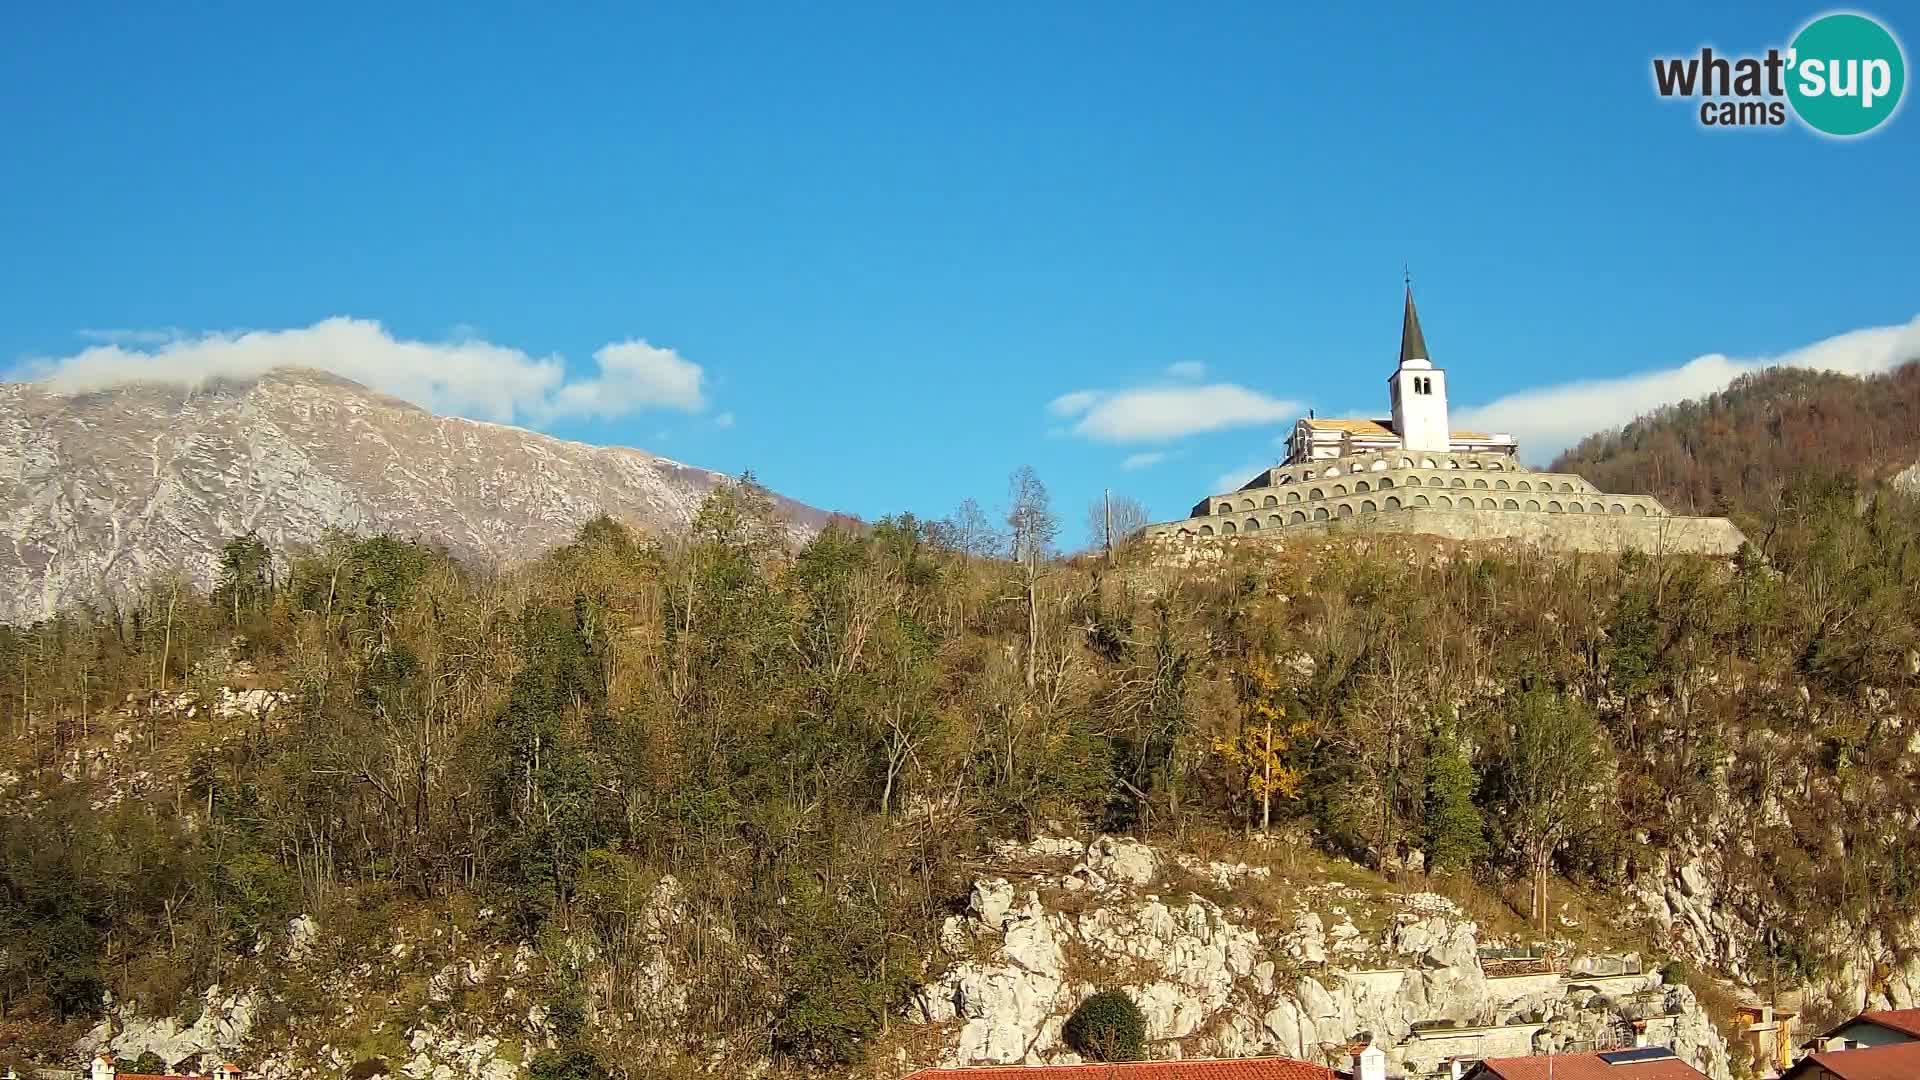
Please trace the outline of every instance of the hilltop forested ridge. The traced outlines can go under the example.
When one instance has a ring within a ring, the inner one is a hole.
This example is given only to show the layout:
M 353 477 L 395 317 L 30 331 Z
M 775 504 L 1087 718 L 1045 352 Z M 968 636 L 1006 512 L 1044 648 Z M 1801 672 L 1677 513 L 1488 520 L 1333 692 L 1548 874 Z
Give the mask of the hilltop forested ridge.
M 842 1072 L 893 1059 L 902 1008 L 987 841 L 1037 832 L 1129 832 L 1169 842 L 1225 844 L 1252 830 L 1362 861 L 1417 847 L 1435 875 L 1420 885 L 1514 905 L 1514 918 L 1544 923 L 1570 887 L 1618 902 L 1706 859 L 1721 889 L 1715 924 L 1639 943 L 1728 975 L 1812 987 L 1816 1017 L 1896 994 L 1920 886 L 1920 506 L 1836 468 L 1790 471 L 1790 459 L 1868 459 L 1799 440 L 1829 430 L 1892 458 L 1891 413 L 1828 377 L 1771 374 L 1628 431 L 1583 448 L 1602 487 L 1634 489 L 1608 470 L 1694 468 L 1647 484 L 1667 498 L 1734 476 L 1758 546 L 1735 559 L 1568 556 L 1390 540 L 1230 546 L 1190 567 L 1132 548 L 1115 565 L 1046 556 L 1054 521 L 1038 480 L 1022 473 L 1009 537 L 984 529 L 979 513 L 825 530 L 795 551 L 751 482 L 715 490 L 684 537 L 662 542 L 601 518 L 540 561 L 505 571 L 466 566 L 418 542 L 344 535 L 286 552 L 240 536 L 223 548 L 211 593 L 162 578 L 114 610 L 85 610 L 0 633 L 0 1062 L 73 1063 L 75 1041 L 111 1001 L 150 1015 L 186 1014 L 208 984 L 262 988 L 261 1047 L 310 1046 L 364 1078 L 405 1056 L 402 1013 L 442 1021 L 478 992 L 405 979 L 329 999 L 316 970 L 365 981 L 376 959 L 465 935 L 526 946 L 511 1000 L 556 1043 L 532 1062 L 535 1078 L 774 1069 Z M 290 920 L 306 913 L 324 929 L 313 968 L 278 962 Z M 1792 417 L 1766 421 L 1757 386 L 1803 386 Z M 270 710 L 210 707 L 239 686 L 287 694 Z M 691 930 L 664 930 L 646 902 L 666 889 Z M 1750 425 L 1774 431 L 1749 469 L 1731 455 Z M 1842 400 L 1859 408 L 1843 432 L 1821 420 Z M 1879 385 L 1913 393 L 1911 368 Z
M 1797 368 L 1773 368 L 1739 377 L 1723 391 L 1659 409 L 1616 430 L 1592 435 L 1559 456 L 1550 468 L 1581 473 L 1604 490 L 1653 494 L 1681 514 L 1734 514 L 1745 525 L 1768 513 L 1790 477 L 1807 474 L 1849 478 L 1866 486 L 1920 461 L 1920 362 L 1910 362 L 1886 374 L 1861 377 Z

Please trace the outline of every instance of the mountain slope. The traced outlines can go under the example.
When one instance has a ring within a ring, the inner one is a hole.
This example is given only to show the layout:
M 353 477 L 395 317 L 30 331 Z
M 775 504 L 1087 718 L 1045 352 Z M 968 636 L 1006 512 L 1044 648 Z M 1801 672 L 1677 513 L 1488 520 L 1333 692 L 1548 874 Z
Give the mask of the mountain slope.
M 1581 473 L 1604 490 L 1653 494 L 1680 513 L 1750 513 L 1765 508 L 1784 477 L 1802 470 L 1849 476 L 1866 483 L 1881 481 L 1920 460 L 1920 363 L 1908 363 L 1889 373 L 1865 378 L 1793 368 L 1775 368 L 1740 377 L 1722 392 L 1658 409 L 1616 430 L 1592 435 L 1558 457 L 1549 468 Z
M 6 545 L 0 548 L 0 620 L 32 619 L 95 596 L 120 593 L 161 572 L 178 570 L 203 587 L 210 581 L 214 554 L 227 537 L 253 529 L 275 549 L 318 539 L 330 528 L 418 537 L 440 542 L 472 565 L 487 565 L 529 557 L 572 536 L 580 525 L 601 512 L 655 531 L 673 532 L 723 476 L 632 449 L 567 442 L 528 430 L 435 415 L 341 378 L 310 371 L 281 370 L 249 382 L 217 382 L 192 390 L 180 385 L 138 384 L 69 398 L 30 384 L 0 384 L 0 503 Z M 789 500 L 775 502 L 797 535 L 814 532 L 829 515 Z

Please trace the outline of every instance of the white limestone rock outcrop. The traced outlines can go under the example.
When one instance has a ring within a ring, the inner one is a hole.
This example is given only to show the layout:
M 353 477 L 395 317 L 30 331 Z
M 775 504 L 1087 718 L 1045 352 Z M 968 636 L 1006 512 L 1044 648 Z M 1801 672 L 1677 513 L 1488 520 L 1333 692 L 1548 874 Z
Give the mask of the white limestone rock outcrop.
M 410 1080 L 516 1080 L 520 1068 L 511 1057 L 501 1054 L 501 1041 L 493 1035 L 485 1034 L 466 1036 L 424 1024 L 409 1034 L 408 1046 L 415 1056 L 399 1066 L 400 1074 Z
M 1678 956 L 1700 969 L 1723 972 L 1738 984 L 1756 988 L 1764 983 L 1765 971 L 1752 969 L 1749 958 L 1763 954 L 1761 929 L 1739 912 L 1761 908 L 1758 898 L 1726 884 L 1714 851 L 1702 844 L 1672 851 L 1655 851 L 1652 863 L 1631 885 L 1631 894 Z M 1804 1007 L 1819 1015 L 1841 1017 L 1868 1009 L 1900 1009 L 1920 1007 L 1920 918 L 1893 921 L 1887 928 L 1869 927 L 1863 930 L 1837 917 L 1813 938 L 1815 953 L 1841 958 L 1836 966 L 1820 969 L 1806 988 Z
M 1701 851 L 1672 854 L 1656 848 L 1650 870 L 1632 883 L 1632 891 L 1640 906 L 1650 914 L 1675 952 L 1694 964 L 1721 970 L 1738 980 L 1746 974 L 1745 966 L 1758 936 L 1758 930 L 1737 917 L 1721 883 L 1724 879 L 1711 866 L 1712 853 Z
M 170 1068 L 196 1057 L 220 1057 L 242 1048 L 254 1028 L 259 1006 L 257 995 L 248 991 L 226 993 L 217 985 L 208 988 L 203 997 L 201 1013 L 191 1025 L 183 1025 L 177 1017 L 144 1017 L 110 1005 L 107 1017 L 80 1039 L 74 1048 L 85 1058 L 106 1051 L 121 1059 L 133 1060 L 148 1052 L 155 1055 Z
M 1153 849 L 1144 843 L 1107 836 L 1088 846 L 1084 859 L 1073 870 L 1068 880 L 1069 888 L 1076 882 L 1093 889 L 1147 885 L 1156 877 L 1159 861 Z
M 1913 493 L 1920 494 L 1920 462 L 1904 469 L 1894 476 L 1891 484 L 1898 489 Z
M 957 1045 L 950 1057 L 954 1062 L 1019 1062 L 1049 1060 L 1060 1038 L 1061 1005 L 1076 998 L 1065 976 L 1066 957 L 1057 934 L 1058 920 L 1043 909 L 1036 891 L 1015 899 L 1004 878 L 976 884 L 970 903 L 971 919 L 950 918 L 943 930 L 942 946 L 956 960 L 939 980 L 919 990 L 914 1003 L 920 1019 L 932 1023 L 958 1023 Z M 977 932 L 998 935 L 994 960 L 973 958 Z
M 309 958 L 320 934 L 319 924 L 309 915 L 303 914 L 289 921 L 287 935 L 288 939 L 285 954 L 286 960 L 291 963 L 300 963 Z
M 1429 894 L 1380 898 L 1394 907 L 1387 925 L 1377 933 L 1360 930 L 1341 901 L 1316 911 L 1309 901 L 1358 895 L 1344 886 L 1327 886 L 1286 915 L 1263 917 L 1164 887 L 1169 869 L 1199 872 L 1189 861 L 1132 841 L 1104 837 L 1088 845 L 1047 841 L 1001 847 L 1008 872 L 976 881 L 964 913 L 946 920 L 930 980 L 913 996 L 909 1019 L 944 1031 L 943 1065 L 1074 1063 L 1080 1060 L 1062 1038 L 1063 1024 L 1080 1002 L 1099 990 L 1122 989 L 1142 1008 L 1154 1057 L 1286 1055 L 1333 1063 L 1356 1035 L 1370 1032 L 1396 1070 L 1418 1072 L 1456 1053 L 1514 1053 L 1614 1039 L 1644 1012 L 1671 1027 L 1675 1049 L 1717 1080 L 1729 1080 L 1726 1046 L 1684 987 L 1658 991 L 1659 976 L 1630 974 L 1621 958 L 1590 958 L 1574 982 L 1553 971 L 1489 978 L 1481 961 L 1480 929 L 1444 898 Z

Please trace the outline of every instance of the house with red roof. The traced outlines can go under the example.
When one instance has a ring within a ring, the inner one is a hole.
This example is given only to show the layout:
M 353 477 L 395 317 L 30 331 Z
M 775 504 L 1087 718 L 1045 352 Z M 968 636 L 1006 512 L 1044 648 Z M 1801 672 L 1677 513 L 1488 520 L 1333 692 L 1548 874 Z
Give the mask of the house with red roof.
M 1802 1059 L 1784 1074 L 1781 1080 L 1911 1080 L 1920 1076 L 1920 1039 L 1849 1049 L 1818 1051 Z
M 1268 1057 L 1263 1058 L 1211 1059 L 1089 1064 L 1066 1066 L 992 1066 L 927 1069 L 910 1074 L 905 1080 L 1338 1080 L 1343 1075 L 1326 1067 L 1290 1058 Z M 1380 1072 L 1366 1080 L 1381 1080 L 1384 1076 L 1383 1055 Z M 1368 1047 L 1374 1055 L 1380 1055 L 1378 1048 Z
M 88 1080 L 242 1080 L 243 1071 L 234 1063 L 222 1063 L 205 1075 L 191 1074 L 151 1074 L 122 1072 L 118 1070 L 115 1057 L 107 1052 L 93 1058 L 90 1066 Z
M 1888 1080 L 1920 1077 L 1920 1009 L 1867 1010 L 1806 1043 L 1811 1053 L 1781 1075 L 1794 1080 Z
M 1643 1047 L 1611 1051 L 1484 1059 L 1466 1074 L 1466 1080 L 1704 1080 L 1705 1075 L 1674 1055 L 1668 1047 Z
M 1920 1008 L 1894 1010 L 1876 1010 L 1864 1012 L 1812 1040 L 1809 1045 L 1817 1051 L 1836 1051 L 1886 1045 L 1920 1040 Z

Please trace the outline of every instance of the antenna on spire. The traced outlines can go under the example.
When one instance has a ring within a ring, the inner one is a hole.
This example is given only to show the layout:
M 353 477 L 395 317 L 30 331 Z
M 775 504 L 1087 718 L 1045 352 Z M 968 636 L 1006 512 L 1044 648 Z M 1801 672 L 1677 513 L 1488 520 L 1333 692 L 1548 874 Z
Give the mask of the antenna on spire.
M 1403 277 L 1406 287 L 1410 290 L 1411 281 L 1409 264 L 1403 262 Z

